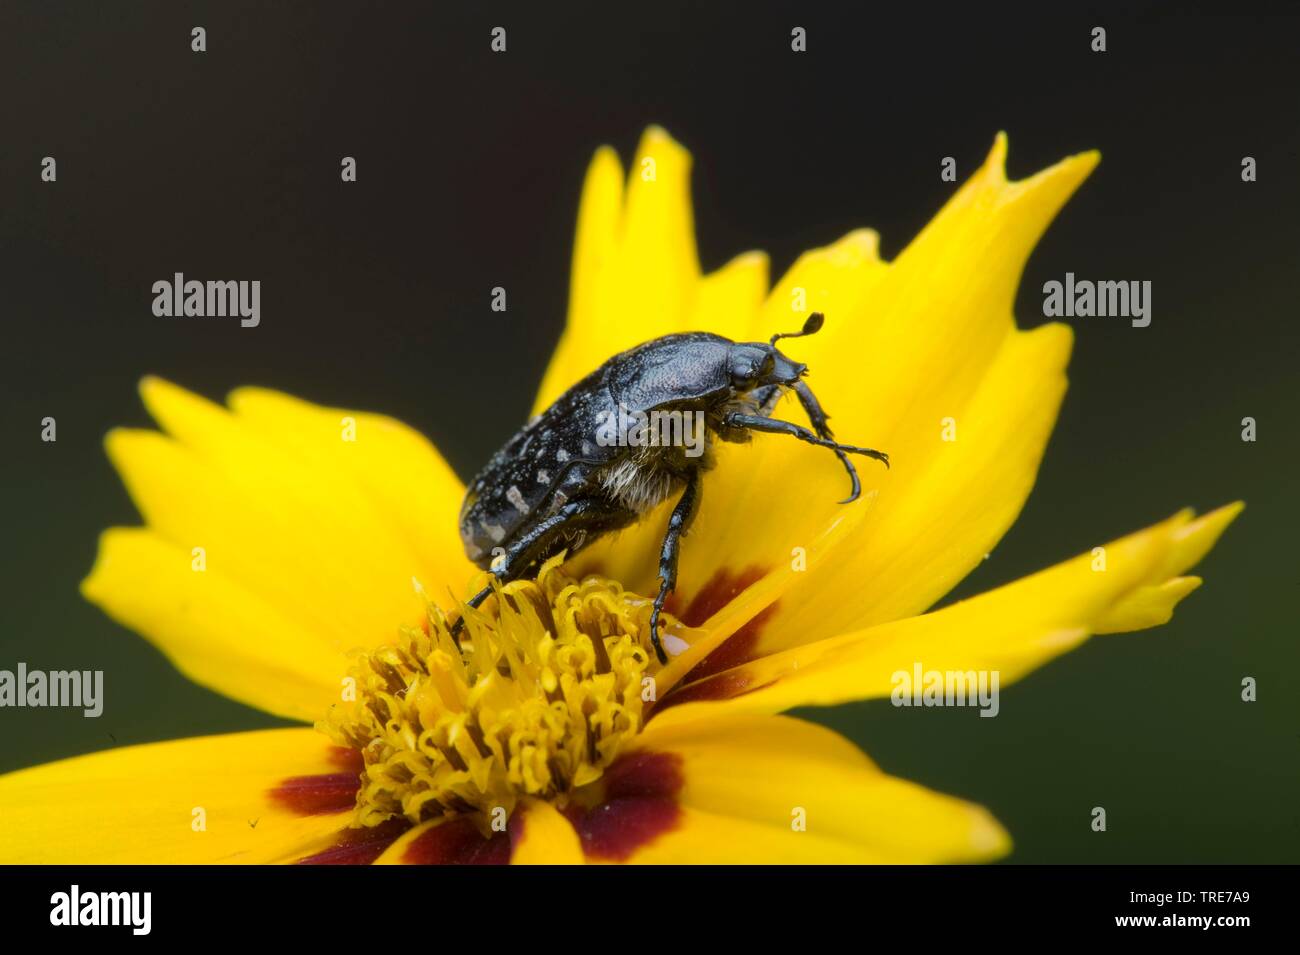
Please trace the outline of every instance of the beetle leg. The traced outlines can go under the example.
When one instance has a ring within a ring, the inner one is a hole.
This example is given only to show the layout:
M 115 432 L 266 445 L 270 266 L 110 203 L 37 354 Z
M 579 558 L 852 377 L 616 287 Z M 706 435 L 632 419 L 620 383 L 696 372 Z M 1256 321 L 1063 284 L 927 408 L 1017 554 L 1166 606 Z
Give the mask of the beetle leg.
M 812 390 L 802 381 L 798 381 L 792 386 L 817 435 L 826 440 L 834 440 L 834 436 L 828 424 L 828 417 Z M 851 492 L 850 497 L 840 502 L 842 504 L 854 502 L 860 495 L 861 485 L 856 469 L 844 451 L 837 448 L 833 450 L 851 478 Z M 889 463 L 886 455 L 884 462 L 888 468 Z
M 698 507 L 700 484 L 700 471 L 691 472 L 684 490 L 672 513 L 662 546 L 659 567 L 660 587 L 654 602 L 650 620 L 650 630 L 651 642 L 660 663 L 667 664 L 667 658 L 659 634 L 659 619 L 667 595 L 675 589 L 680 551 L 680 542 Z
M 859 454 L 877 460 L 889 466 L 888 454 L 873 449 L 841 444 L 830 438 L 822 437 L 806 428 L 786 421 L 732 412 L 725 416 L 724 421 L 728 426 L 763 432 L 789 435 L 807 443 L 833 450 L 846 466 L 852 481 L 852 494 L 844 503 L 853 502 L 860 494 L 860 484 L 856 471 L 847 457 L 848 453 Z
M 818 400 L 806 383 L 801 380 L 795 382 L 792 387 L 819 437 L 829 440 L 833 440 L 834 436 L 828 424 L 828 416 L 822 408 Z
M 580 499 L 568 503 L 554 515 L 536 524 L 511 544 L 498 566 L 489 569 L 500 583 L 507 583 L 516 579 L 537 560 L 536 548 L 550 532 L 594 507 L 596 502 L 590 499 Z M 492 592 L 492 586 L 488 584 L 466 602 L 467 606 L 477 609 Z M 459 646 L 458 636 L 464 625 L 464 615 L 452 625 L 451 634 Z
M 782 388 L 777 385 L 768 385 L 755 390 L 752 395 L 756 402 L 759 414 L 766 417 L 771 415 L 782 395 Z

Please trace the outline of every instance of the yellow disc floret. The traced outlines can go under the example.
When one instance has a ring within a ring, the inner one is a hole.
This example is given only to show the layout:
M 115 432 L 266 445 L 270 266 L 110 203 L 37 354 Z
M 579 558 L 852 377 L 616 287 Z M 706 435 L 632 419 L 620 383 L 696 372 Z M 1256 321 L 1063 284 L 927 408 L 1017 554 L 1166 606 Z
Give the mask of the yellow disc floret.
M 458 647 L 446 615 L 431 605 L 424 628 L 404 628 L 399 643 L 361 654 L 350 671 L 355 692 L 333 707 L 318 727 L 338 743 L 361 751 L 364 761 L 354 823 L 369 827 L 399 816 L 415 823 L 447 815 L 478 814 L 486 825 L 503 811 L 508 818 L 519 798 L 528 795 L 565 802 L 568 793 L 597 779 L 641 726 L 644 704 L 653 698 L 653 680 L 647 674 L 650 658 L 640 639 L 649 629 L 650 601 L 595 575 L 577 581 L 561 572 L 558 557 L 543 565 L 537 578 L 495 587 L 495 599 L 481 611 L 469 610 Z

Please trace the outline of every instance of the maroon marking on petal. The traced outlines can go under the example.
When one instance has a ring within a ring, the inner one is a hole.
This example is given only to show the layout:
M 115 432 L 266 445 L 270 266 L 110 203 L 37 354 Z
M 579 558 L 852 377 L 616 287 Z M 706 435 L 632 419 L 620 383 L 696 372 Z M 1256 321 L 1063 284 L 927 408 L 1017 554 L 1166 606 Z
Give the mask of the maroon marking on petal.
M 636 796 L 675 796 L 684 784 L 680 756 L 670 753 L 641 750 L 617 758 L 605 771 L 603 777 L 606 799 Z
M 656 707 L 653 714 L 657 715 L 672 706 L 691 702 L 728 700 L 764 688 L 772 683 L 755 684 L 753 675 L 744 669 L 735 669 L 694 683 L 677 685 Z
M 779 607 L 779 602 L 775 602 L 762 610 L 707 655 L 686 674 L 680 685 L 704 679 L 752 661 L 756 655 L 755 651 L 763 628 Z
M 511 838 L 507 832 L 497 832 L 485 839 L 471 819 L 462 817 L 448 820 L 425 831 L 406 846 L 402 861 L 408 864 L 427 865 L 499 865 L 508 863 L 511 855 Z
M 511 817 L 508 824 L 508 832 L 510 843 L 510 859 L 512 859 L 524 836 L 526 825 L 526 817 L 523 811 L 516 811 Z
M 725 607 L 747 588 L 765 576 L 771 569 L 760 565 L 750 565 L 736 572 L 726 568 L 720 568 L 679 614 L 669 603 L 669 610 L 691 628 L 700 626 Z M 775 612 L 779 603 L 775 602 L 762 610 L 694 666 L 680 683 L 694 682 L 747 662 L 754 658 L 754 653 L 762 628 Z
M 342 831 L 334 844 L 321 852 L 301 859 L 297 864 L 310 865 L 370 865 L 398 838 L 411 826 L 406 819 L 391 819 L 374 827 L 349 828 Z
M 590 858 L 624 862 L 637 850 L 676 827 L 682 813 L 676 798 L 684 783 L 680 755 L 669 753 L 641 751 L 618 758 L 604 773 L 605 800 L 590 809 L 572 805 L 565 813 L 579 835 L 584 852 Z
M 354 807 L 360 781 L 357 772 L 334 773 L 300 776 L 285 779 L 268 793 L 271 799 L 287 809 L 300 815 L 314 815 L 347 811 Z
M 733 574 L 728 568 L 720 568 L 695 595 L 685 609 L 679 613 L 676 594 L 670 595 L 664 606 L 667 611 L 690 627 L 698 627 L 733 600 L 741 592 L 767 574 L 770 569 L 759 565 L 751 565 Z

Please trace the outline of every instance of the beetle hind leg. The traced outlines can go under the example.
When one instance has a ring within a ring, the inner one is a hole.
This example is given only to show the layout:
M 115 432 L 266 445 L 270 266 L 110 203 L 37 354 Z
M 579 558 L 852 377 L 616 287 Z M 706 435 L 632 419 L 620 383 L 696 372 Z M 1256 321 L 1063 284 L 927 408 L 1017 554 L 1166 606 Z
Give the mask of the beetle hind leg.
M 557 529 L 579 517 L 593 506 L 590 500 L 583 499 L 568 503 L 552 516 L 534 526 L 526 533 L 510 544 L 504 555 L 493 563 L 490 571 L 500 583 L 508 583 L 519 578 L 525 571 L 538 562 L 539 551 L 545 547 L 548 537 Z M 483 588 L 466 602 L 467 607 L 477 609 L 492 592 L 492 584 Z M 460 634 L 464 627 L 465 618 L 462 614 L 451 627 L 451 635 L 458 647 Z M 541 557 L 550 557 L 548 553 Z
M 516 580 L 569 545 L 570 555 L 600 532 L 626 526 L 636 515 L 623 509 L 611 509 L 596 498 L 583 498 L 568 502 L 553 515 L 539 522 L 507 547 L 504 555 L 496 560 L 490 570 L 498 582 L 504 584 Z M 491 595 L 493 587 L 490 583 L 465 602 L 468 607 L 477 608 Z M 451 626 L 451 636 L 458 646 L 465 619 L 463 614 Z
M 659 633 L 660 616 L 668 594 L 675 590 L 680 552 L 681 539 L 690 524 L 698 507 L 700 483 L 699 471 L 694 471 L 688 479 L 684 490 L 671 515 L 661 550 L 659 567 L 660 587 L 655 599 L 650 619 L 650 636 L 652 645 L 660 664 L 667 664 L 667 658 Z

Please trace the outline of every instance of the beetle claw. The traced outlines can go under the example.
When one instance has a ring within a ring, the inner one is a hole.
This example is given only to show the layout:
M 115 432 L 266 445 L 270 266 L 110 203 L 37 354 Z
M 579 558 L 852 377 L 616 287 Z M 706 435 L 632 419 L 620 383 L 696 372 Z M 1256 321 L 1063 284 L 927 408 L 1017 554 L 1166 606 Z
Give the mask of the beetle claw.
M 651 643 L 658 660 L 661 665 L 666 665 L 668 661 L 659 633 L 659 608 L 655 607 L 652 613 L 650 624 L 650 633 Z

